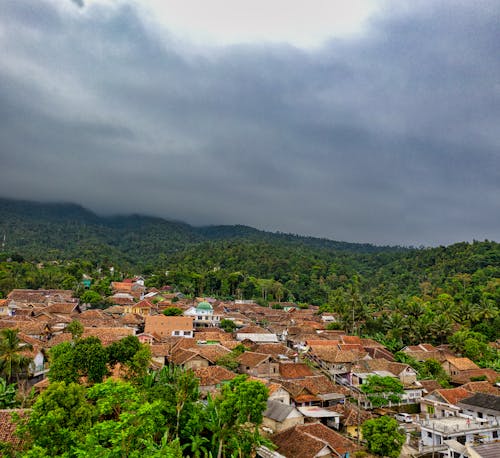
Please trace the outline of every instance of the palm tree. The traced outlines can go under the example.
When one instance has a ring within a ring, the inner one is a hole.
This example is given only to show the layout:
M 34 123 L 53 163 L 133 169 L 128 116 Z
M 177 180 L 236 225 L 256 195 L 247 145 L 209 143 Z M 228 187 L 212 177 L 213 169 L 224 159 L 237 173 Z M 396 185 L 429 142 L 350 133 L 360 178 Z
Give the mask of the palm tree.
M 445 341 L 448 336 L 452 333 L 453 329 L 453 323 L 449 317 L 442 315 L 438 315 L 433 321 L 430 327 L 431 330 L 441 345 Z
M 19 380 L 19 375 L 26 370 L 32 361 L 33 360 L 22 353 L 26 350 L 31 350 L 32 346 L 24 343 L 19 339 L 18 330 L 6 328 L 0 331 L 0 375 L 6 378 L 7 382 L 12 382 L 14 379 Z

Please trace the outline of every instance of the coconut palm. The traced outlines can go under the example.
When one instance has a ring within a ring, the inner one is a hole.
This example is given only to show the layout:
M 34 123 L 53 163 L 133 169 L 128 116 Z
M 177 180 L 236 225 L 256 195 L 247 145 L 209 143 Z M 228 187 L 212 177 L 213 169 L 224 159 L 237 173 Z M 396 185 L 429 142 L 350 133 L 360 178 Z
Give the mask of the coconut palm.
M 27 369 L 32 361 L 33 360 L 22 353 L 26 350 L 31 350 L 32 346 L 21 341 L 18 335 L 18 330 L 6 328 L 0 331 L 0 376 L 5 377 L 8 382 L 12 382 L 14 379 L 18 380 L 20 374 Z

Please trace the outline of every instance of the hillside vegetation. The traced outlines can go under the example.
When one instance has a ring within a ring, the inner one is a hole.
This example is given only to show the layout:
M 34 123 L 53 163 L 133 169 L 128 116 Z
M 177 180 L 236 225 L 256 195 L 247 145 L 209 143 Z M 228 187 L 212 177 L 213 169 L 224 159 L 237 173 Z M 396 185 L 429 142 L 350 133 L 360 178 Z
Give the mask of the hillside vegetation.
M 482 342 L 500 337 L 500 244 L 492 241 L 478 241 L 431 248 L 411 249 L 345 243 L 286 234 L 274 234 L 243 226 L 219 226 L 195 228 L 186 224 L 143 216 L 99 217 L 79 206 L 63 204 L 41 204 L 0 199 L 0 235 L 7 234 L 0 265 L 0 294 L 6 295 L 12 288 L 62 287 L 75 289 L 80 295 L 82 274 L 87 274 L 94 279 L 92 289 L 104 297 L 108 294 L 111 280 L 134 274 L 146 274 L 148 286 L 161 287 L 165 285 L 189 295 L 250 299 L 279 308 L 284 301 L 293 301 L 302 306 L 317 305 L 320 311 L 338 314 L 338 321 L 335 325 L 351 332 L 378 337 L 391 348 L 424 340 L 445 344 L 449 337 L 462 330 L 478 332 L 475 336 L 463 335 L 461 340 L 474 339 Z M 477 344 L 474 351 L 487 359 L 484 348 Z

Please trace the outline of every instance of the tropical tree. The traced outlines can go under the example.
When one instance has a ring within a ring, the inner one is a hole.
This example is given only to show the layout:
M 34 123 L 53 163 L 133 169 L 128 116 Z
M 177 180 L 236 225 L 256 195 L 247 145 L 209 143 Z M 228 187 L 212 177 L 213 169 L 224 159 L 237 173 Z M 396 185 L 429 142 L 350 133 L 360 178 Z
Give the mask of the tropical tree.
M 260 382 L 247 380 L 247 375 L 241 375 L 236 377 L 223 387 L 219 396 L 213 398 L 209 397 L 207 408 L 208 421 L 207 426 L 212 436 L 212 452 L 219 458 L 230 456 L 251 456 L 252 452 L 261 440 L 258 430 L 259 426 L 262 422 L 262 416 L 265 409 L 268 396 L 268 388 Z
M 84 327 L 81 322 L 77 320 L 72 320 L 74 321 L 70 322 L 66 328 L 66 332 L 68 332 L 72 334 L 72 339 L 77 339 L 81 337 L 84 331 Z
M 378 418 L 365 421 L 362 425 L 362 434 L 367 443 L 368 450 L 376 455 L 393 458 L 398 458 L 405 440 L 405 434 L 401 432 L 398 422 L 394 419 L 387 416 L 383 416 Z
M 18 404 L 16 400 L 16 389 L 15 384 L 8 384 L 7 380 L 3 378 L 0 378 L 0 409 L 7 409 L 15 407 Z
M 33 359 L 23 354 L 24 351 L 32 349 L 32 346 L 21 341 L 18 335 L 18 330 L 7 328 L 0 331 L 0 376 L 4 377 L 8 382 L 12 382 L 14 380 L 19 380 L 19 376 L 28 368 Z
M 396 403 L 400 402 L 404 389 L 402 382 L 397 378 L 389 376 L 384 377 L 377 375 L 368 376 L 366 382 L 361 385 L 361 389 L 367 396 L 374 407 L 380 407 L 386 405 L 390 402 Z
M 92 424 L 93 411 L 92 407 L 86 400 L 86 388 L 76 383 L 52 382 L 47 389 L 37 399 L 27 420 L 20 428 L 20 432 L 32 441 L 32 446 L 37 447 L 38 453 L 28 456 L 59 456 L 66 453 L 81 442 Z

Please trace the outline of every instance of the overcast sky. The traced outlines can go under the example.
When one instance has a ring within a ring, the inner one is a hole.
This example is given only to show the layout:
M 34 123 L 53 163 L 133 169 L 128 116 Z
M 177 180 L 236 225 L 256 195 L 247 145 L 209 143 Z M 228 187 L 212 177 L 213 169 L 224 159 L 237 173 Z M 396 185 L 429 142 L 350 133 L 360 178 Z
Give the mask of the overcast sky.
M 500 239 L 500 2 L 476 0 L 365 1 L 221 0 L 0 0 L 0 196 L 26 199 L 75 202 L 101 213 L 143 213 L 195 224 L 244 224 L 263 229 L 378 244 L 435 245 L 467 240 Z

